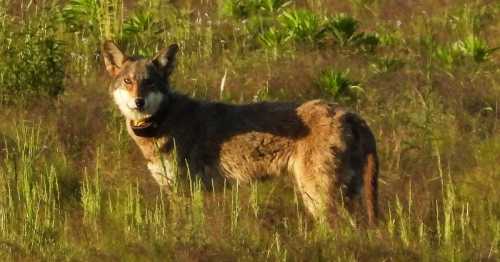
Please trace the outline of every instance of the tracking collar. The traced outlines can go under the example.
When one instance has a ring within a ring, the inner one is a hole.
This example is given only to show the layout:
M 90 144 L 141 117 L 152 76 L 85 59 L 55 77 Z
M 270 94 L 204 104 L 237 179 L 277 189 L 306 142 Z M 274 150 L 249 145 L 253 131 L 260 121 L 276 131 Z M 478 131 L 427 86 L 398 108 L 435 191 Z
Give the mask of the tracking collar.
M 150 117 L 140 121 L 136 121 L 130 120 L 129 121 L 130 126 L 135 135 L 141 137 L 154 137 L 158 136 L 161 128 L 161 123 L 164 118 L 166 114 L 170 97 L 166 96 L 163 100 L 157 112 Z

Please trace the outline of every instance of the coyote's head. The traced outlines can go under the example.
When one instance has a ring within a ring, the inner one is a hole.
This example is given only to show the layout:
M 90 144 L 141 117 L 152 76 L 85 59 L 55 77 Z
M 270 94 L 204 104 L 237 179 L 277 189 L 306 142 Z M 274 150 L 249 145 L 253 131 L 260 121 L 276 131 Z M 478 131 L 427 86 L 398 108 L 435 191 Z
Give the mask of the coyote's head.
M 156 56 L 151 59 L 136 57 L 130 57 L 126 55 L 111 41 L 106 41 L 102 47 L 102 52 L 106 69 L 113 78 L 110 89 L 115 102 L 127 119 L 137 122 L 140 122 L 151 117 L 159 110 L 161 105 L 168 96 L 169 88 L 169 77 L 175 66 L 175 56 L 178 50 L 178 46 L 174 44 L 160 51 Z

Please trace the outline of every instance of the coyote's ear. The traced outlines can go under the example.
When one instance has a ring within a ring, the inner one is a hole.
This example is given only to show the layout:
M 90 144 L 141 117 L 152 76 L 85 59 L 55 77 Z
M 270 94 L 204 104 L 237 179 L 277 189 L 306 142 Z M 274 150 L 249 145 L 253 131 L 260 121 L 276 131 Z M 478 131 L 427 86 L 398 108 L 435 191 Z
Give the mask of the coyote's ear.
M 153 59 L 152 61 L 159 71 L 165 74 L 166 78 L 167 76 L 168 78 L 173 71 L 175 67 L 175 57 L 177 52 L 178 52 L 179 47 L 177 44 L 173 44 L 166 48 L 162 49 Z
M 104 61 L 106 69 L 111 76 L 115 76 L 119 74 L 124 63 L 127 59 L 127 58 L 119 48 L 113 42 L 108 40 L 103 43 L 102 48 L 102 54 L 104 58 Z

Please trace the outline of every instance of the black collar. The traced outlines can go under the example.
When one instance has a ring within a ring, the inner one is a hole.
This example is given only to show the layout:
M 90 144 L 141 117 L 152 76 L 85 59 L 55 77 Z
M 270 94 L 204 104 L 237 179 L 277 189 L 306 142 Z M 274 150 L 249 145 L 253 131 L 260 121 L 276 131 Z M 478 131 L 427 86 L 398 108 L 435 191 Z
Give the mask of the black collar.
M 133 121 L 129 119 L 129 124 L 132 130 L 136 136 L 143 137 L 155 137 L 159 136 L 162 121 L 165 117 L 168 109 L 169 97 L 165 96 L 162 103 L 161 102 L 160 107 L 156 113 L 150 117 L 141 121 L 141 125 L 134 125 Z

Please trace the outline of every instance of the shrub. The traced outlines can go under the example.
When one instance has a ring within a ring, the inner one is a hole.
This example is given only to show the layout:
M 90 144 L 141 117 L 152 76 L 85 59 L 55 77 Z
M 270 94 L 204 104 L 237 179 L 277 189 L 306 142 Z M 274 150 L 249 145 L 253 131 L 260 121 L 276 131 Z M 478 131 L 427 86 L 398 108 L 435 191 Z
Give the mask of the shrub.
M 99 9 L 100 7 L 98 1 L 92 0 L 72 0 L 62 9 L 62 16 L 68 30 L 72 32 L 80 32 L 84 34 L 98 34 L 100 26 L 99 23 Z
M 57 29 L 43 14 L 39 17 L 33 18 L 16 31 L 13 23 L 6 25 L 10 30 L 4 31 L 0 37 L 0 74 L 0 100 L 5 101 L 15 100 L 14 96 L 20 96 L 24 97 L 33 96 L 46 95 L 54 97 L 62 93 L 64 90 L 63 84 L 65 75 L 64 64 L 64 45 L 57 37 Z
M 122 18 L 122 8 L 123 4 L 122 0 L 111 0 L 107 1 L 89 0 L 70 0 L 64 7 L 62 11 L 62 19 L 69 32 L 76 32 L 86 37 L 92 38 L 98 42 L 101 40 L 114 38 L 121 34 Z

